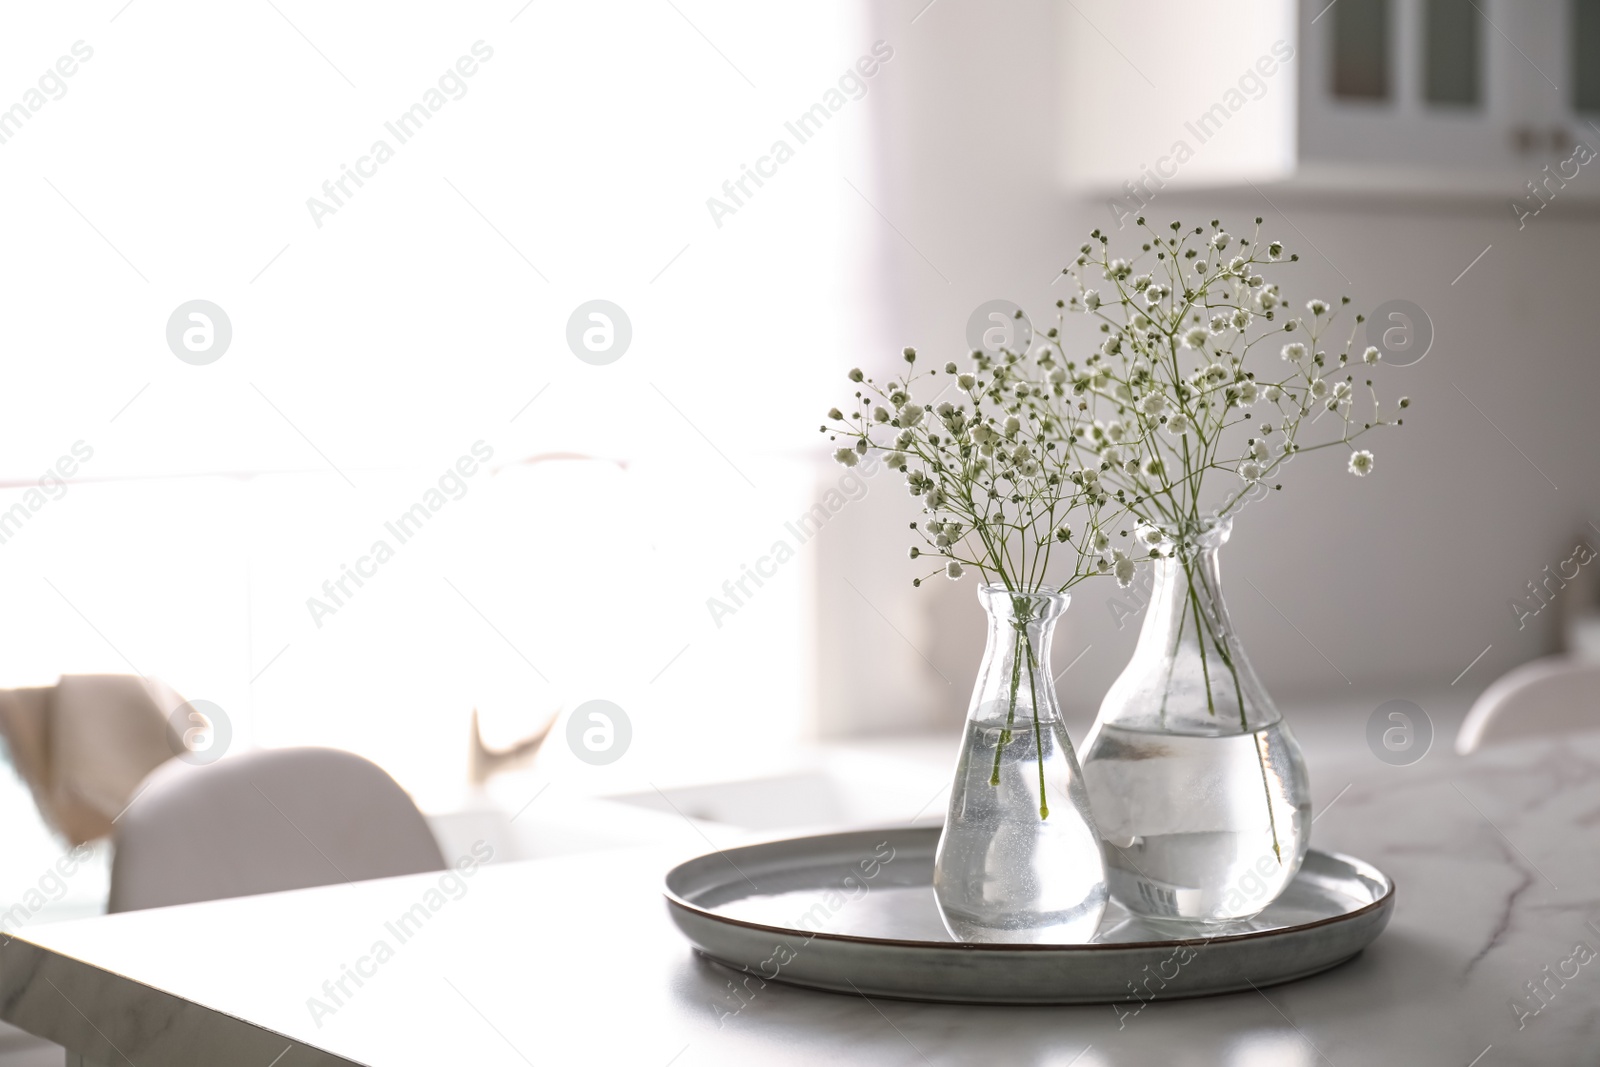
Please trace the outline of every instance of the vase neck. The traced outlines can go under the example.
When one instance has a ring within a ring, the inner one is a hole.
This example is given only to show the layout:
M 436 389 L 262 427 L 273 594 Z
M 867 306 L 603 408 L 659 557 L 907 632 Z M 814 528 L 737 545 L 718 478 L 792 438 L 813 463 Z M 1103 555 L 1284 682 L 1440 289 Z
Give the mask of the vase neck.
M 1169 649 L 1179 640 L 1180 630 L 1188 639 L 1195 636 L 1195 610 L 1200 612 L 1201 632 L 1208 633 L 1214 630 L 1220 635 L 1231 633 L 1231 623 L 1221 591 L 1219 547 L 1195 548 L 1153 561 L 1153 582 L 1148 613 L 1142 626 L 1139 641 L 1141 651 L 1147 642 Z
M 1256 730 L 1278 721 L 1281 717 L 1254 672 L 1235 631 L 1222 592 L 1219 553 L 1223 538 L 1211 543 L 1179 545 L 1172 556 L 1154 561 L 1151 597 L 1133 657 L 1105 700 L 1100 718 L 1133 728 L 1209 734 Z
M 1070 602 L 1070 595 L 1053 593 L 1015 593 L 996 586 L 983 586 L 978 593 L 988 617 L 987 643 L 969 711 L 970 720 L 1006 719 L 1049 720 L 1060 716 L 1049 665 L 1055 626 Z

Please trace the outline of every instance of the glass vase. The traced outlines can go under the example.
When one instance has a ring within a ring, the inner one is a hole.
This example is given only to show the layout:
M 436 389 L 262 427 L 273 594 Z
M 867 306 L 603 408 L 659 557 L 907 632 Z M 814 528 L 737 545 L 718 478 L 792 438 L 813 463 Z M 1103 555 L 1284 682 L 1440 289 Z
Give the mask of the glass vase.
M 1107 694 L 1085 744 L 1084 773 L 1104 847 L 1110 892 L 1121 905 L 1146 918 L 1218 922 L 1246 919 L 1262 910 L 1285 890 L 1302 863 L 1310 841 L 1310 794 L 1306 768 L 1297 742 L 1256 675 L 1234 631 L 1221 592 L 1218 552 L 1232 530 L 1226 519 L 1194 537 L 1178 542 L 1171 557 L 1156 561 L 1152 595 L 1133 657 Z
M 1104 863 L 1081 772 L 1062 720 L 1049 665 L 1052 630 L 1070 602 L 1066 594 L 1022 594 L 984 585 L 978 595 L 989 616 L 987 643 L 969 710 L 944 827 L 935 859 L 933 888 L 946 927 L 956 940 L 981 942 L 1067 944 L 1088 942 L 1095 934 L 1107 902 Z

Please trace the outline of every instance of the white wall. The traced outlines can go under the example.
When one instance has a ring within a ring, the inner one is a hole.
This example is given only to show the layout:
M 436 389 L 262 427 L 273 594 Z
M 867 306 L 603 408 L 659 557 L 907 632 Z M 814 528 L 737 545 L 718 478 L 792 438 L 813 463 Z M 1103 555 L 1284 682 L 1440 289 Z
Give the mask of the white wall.
M 1488 645 L 1490 649 L 1455 688 L 1476 690 L 1513 665 L 1554 647 L 1556 608 L 1547 609 L 1521 631 L 1509 603 L 1546 566 L 1567 558 L 1588 517 L 1600 522 L 1600 478 L 1595 477 L 1600 379 L 1592 317 L 1596 216 L 1554 206 L 1519 233 L 1506 198 L 1464 206 L 1432 201 L 1280 199 L 1276 208 L 1257 194 L 1155 202 L 1151 215 L 1191 220 L 1267 218 L 1266 230 L 1304 252 L 1290 296 L 1349 294 L 1359 306 L 1405 297 L 1427 309 L 1437 330 L 1433 351 L 1417 366 L 1386 369 L 1387 392 L 1415 399 L 1404 428 L 1375 438 L 1376 474 L 1359 482 L 1330 457 L 1306 457 L 1287 472 L 1285 492 L 1244 516 L 1224 557 L 1231 609 L 1258 669 L 1280 700 L 1444 689 Z M 877 9 L 875 35 L 895 42 L 897 66 L 874 100 L 886 173 L 878 206 L 899 232 L 879 228 L 880 268 L 888 335 L 880 366 L 887 367 L 906 343 L 940 359 L 961 357 L 966 317 L 980 301 L 1004 296 L 1041 315 L 1053 311 L 1050 282 L 1091 229 L 1111 222 L 1106 204 L 1072 199 L 1060 189 L 1058 27 L 1098 40 L 1070 5 L 1024 0 L 999 8 L 951 0 L 909 0 Z M 886 626 L 852 645 L 855 671 L 864 676 L 888 662 L 904 665 L 928 684 L 835 714 L 858 725 L 945 721 L 964 710 L 984 631 L 971 582 L 912 591 L 903 543 L 872 557 L 840 551 L 856 572 L 875 570 L 883 598 L 877 604 L 953 682 L 947 686 Z M 1090 644 L 1091 652 L 1062 680 L 1062 697 L 1079 719 L 1091 714 L 1133 647 L 1134 625 L 1119 632 L 1106 605 L 1116 590 L 1093 583 L 1080 587 L 1057 649 L 1058 669 Z M 896 494 L 875 493 L 853 516 L 867 552 L 910 511 Z M 1166 66 L 1171 93 L 1215 94 Z M 1071 107 L 1116 111 L 1118 99 L 1071 100 Z M 1451 281 L 1491 243 L 1493 249 L 1456 284 Z M 1141 40 L 1112 42 L 1137 59 Z
M 120 3 L 103 6 L 7 6 L 0 14 L 0 111 L 37 96 L 0 136 L 0 195 L 10 207 L 0 263 L 0 515 L 33 498 L 19 531 L 0 530 L 0 686 L 51 682 L 60 672 L 139 671 L 222 706 L 240 744 L 336 744 L 372 756 L 410 787 L 462 780 L 472 707 L 495 744 L 594 697 L 622 703 L 633 719 L 640 765 L 653 750 L 665 775 L 689 752 L 782 747 L 810 727 L 805 564 L 788 564 L 726 620 L 707 605 L 764 559 L 806 503 L 823 382 L 847 366 L 845 316 L 858 292 L 849 232 L 870 210 L 842 179 L 872 187 L 856 141 L 881 78 L 850 74 L 873 47 L 853 0 L 777 7 L 723 1 L 433 5 L 241 6 Z M 166 340 L 168 316 L 194 297 L 216 302 L 232 321 L 232 344 L 209 366 L 180 362 Z M 632 321 L 632 345 L 614 363 L 593 366 L 568 347 L 568 316 L 596 297 L 619 304 Z M 385 538 L 398 554 L 327 617 L 310 604 Z M 405 548 L 383 525 L 433 492 L 440 518 Z M 94 456 L 47 502 L 36 483 L 80 438 Z M 480 440 L 495 456 L 446 500 L 434 486 Z M 307 205 L 347 165 L 368 174 L 329 216 Z M 32 87 L 79 40 L 93 53 L 47 99 Z M 708 205 L 749 167 L 766 173 L 728 218 Z M 435 97 L 437 114 L 403 141 L 385 125 Z M 785 126 L 821 103 L 835 116 L 803 142 Z M 369 173 L 379 138 L 394 156 Z M 528 463 L 579 452 L 598 461 Z M 765 166 L 787 138 L 781 171 Z

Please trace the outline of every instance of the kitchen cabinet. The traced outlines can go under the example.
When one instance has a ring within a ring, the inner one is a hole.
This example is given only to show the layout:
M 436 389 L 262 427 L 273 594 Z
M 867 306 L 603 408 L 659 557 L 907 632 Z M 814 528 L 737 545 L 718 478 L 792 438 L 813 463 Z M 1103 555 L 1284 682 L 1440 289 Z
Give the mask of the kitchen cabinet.
M 1600 151 L 1600 0 L 1262 0 L 1246 7 L 1212 0 L 1162 8 L 1154 21 L 1148 7 L 1119 8 L 1114 0 L 1077 0 L 1062 11 L 1063 171 L 1074 190 L 1138 198 L 1173 188 L 1273 188 L 1485 198 L 1498 201 L 1600 197 L 1587 163 Z

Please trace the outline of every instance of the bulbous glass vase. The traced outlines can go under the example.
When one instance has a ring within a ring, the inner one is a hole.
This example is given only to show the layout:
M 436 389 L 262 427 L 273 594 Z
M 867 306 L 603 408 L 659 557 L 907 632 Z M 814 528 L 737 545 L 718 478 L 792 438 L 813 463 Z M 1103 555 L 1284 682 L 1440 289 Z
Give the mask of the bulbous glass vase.
M 1284 892 L 1302 863 L 1309 844 L 1310 796 L 1307 772 L 1298 744 L 1253 670 L 1231 624 L 1221 592 L 1218 551 L 1232 530 L 1226 520 L 1176 546 L 1173 556 L 1156 561 L 1152 596 L 1132 659 L 1107 694 L 1084 747 L 1083 771 L 1103 843 L 1111 896 L 1141 917 L 1220 922 L 1249 918 Z
M 1097 931 L 1107 899 L 1103 858 L 1081 772 L 1062 721 L 1049 666 L 1051 634 L 1071 599 L 1065 594 L 1024 594 L 984 585 L 978 595 L 988 614 L 988 639 L 968 715 L 944 827 L 935 860 L 934 891 L 946 927 L 958 941 L 1067 944 L 1088 942 Z

